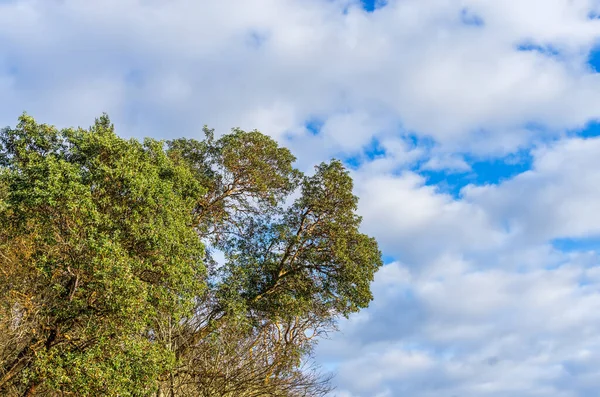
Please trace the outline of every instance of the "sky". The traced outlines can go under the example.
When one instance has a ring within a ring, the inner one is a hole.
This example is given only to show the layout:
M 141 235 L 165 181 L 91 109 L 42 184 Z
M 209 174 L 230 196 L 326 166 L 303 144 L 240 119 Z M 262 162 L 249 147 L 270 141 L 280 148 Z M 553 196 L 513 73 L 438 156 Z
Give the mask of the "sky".
M 386 261 L 373 282 L 374 299 L 369 308 L 339 323 L 340 331 L 318 345 L 316 361 L 336 373 L 334 397 L 596 397 L 600 388 L 600 0 L 216 0 L 0 0 L 0 125 L 14 125 L 24 110 L 40 121 L 61 126 L 89 126 L 103 111 L 108 113 L 122 137 L 200 138 L 204 123 L 224 134 L 232 127 L 261 130 L 292 150 L 302 171 L 332 157 L 341 158 L 352 171 L 364 232 L 377 237 Z

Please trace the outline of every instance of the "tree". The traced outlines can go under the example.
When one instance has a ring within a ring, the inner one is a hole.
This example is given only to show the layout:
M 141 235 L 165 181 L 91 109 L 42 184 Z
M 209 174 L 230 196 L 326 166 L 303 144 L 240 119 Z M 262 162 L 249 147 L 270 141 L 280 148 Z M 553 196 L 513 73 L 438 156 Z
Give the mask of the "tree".
M 163 319 L 160 314 L 167 313 L 176 320 L 190 310 L 194 297 L 202 292 L 205 269 L 202 261 L 203 247 L 191 225 L 193 206 L 202 189 L 187 168 L 174 164 L 164 152 L 161 142 L 146 140 L 143 144 L 134 140 L 126 141 L 116 136 L 107 118 L 101 117 L 90 130 L 74 129 L 59 131 L 49 126 L 36 124 L 31 117 L 23 116 L 17 128 L 4 130 L 0 136 L 3 192 L 0 216 L 0 255 L 2 259 L 1 290 L 3 341 L 0 363 L 0 390 L 27 395 L 52 391 L 71 392 L 80 395 L 143 395 L 154 388 L 157 376 L 174 363 L 174 354 L 153 341 L 152 332 Z
M 359 232 L 361 218 L 356 215 L 357 198 L 352 194 L 352 180 L 339 160 L 318 165 L 313 176 L 306 176 L 293 167 L 294 156 L 262 133 L 237 130 L 216 139 L 212 130 L 205 129 L 204 141 L 180 139 L 165 143 L 149 139 L 141 142 L 119 138 L 105 115 L 89 129 L 58 129 L 37 123 L 25 114 L 15 129 L 7 128 L 0 133 L 0 221 L 4 227 L 0 234 L 0 392 L 18 395 L 40 394 L 145 396 L 152 394 L 178 396 L 322 396 L 329 390 L 328 379 L 310 367 L 310 354 L 319 336 L 335 328 L 335 320 L 366 307 L 372 298 L 369 286 L 382 259 L 375 240 Z M 226 263 L 215 263 L 210 253 L 222 251 Z

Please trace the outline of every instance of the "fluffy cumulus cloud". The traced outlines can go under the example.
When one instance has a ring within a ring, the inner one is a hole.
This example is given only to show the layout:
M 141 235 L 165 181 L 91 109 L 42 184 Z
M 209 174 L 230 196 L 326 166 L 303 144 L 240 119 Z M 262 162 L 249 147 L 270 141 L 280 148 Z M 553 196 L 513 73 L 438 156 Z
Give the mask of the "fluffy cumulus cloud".
M 340 323 L 340 333 L 321 343 L 315 355 L 321 365 L 336 372 L 337 397 L 521 396 L 574 397 L 596 396 L 600 386 L 600 309 L 600 140 L 597 136 L 600 117 L 600 1 L 594 0 L 390 0 L 386 1 L 312 0 L 193 1 L 189 0 L 0 0 L 0 124 L 11 126 L 22 111 L 56 125 L 87 125 L 102 112 L 108 112 L 123 136 L 195 137 L 205 123 L 221 133 L 232 127 L 261 130 L 293 149 L 303 170 L 333 156 L 344 159 L 353 174 L 365 231 L 378 238 L 387 262 L 373 284 L 375 299 L 368 309 Z
M 472 150 L 503 153 L 527 144 L 541 135 L 557 135 L 562 129 L 579 127 L 597 115 L 595 105 L 600 79 L 585 63 L 600 31 L 600 21 L 592 18 L 597 7 L 589 1 L 519 1 L 498 5 L 472 0 L 391 1 L 368 14 L 356 0 L 274 0 L 199 2 L 184 0 L 111 0 L 100 3 L 77 0 L 13 0 L 0 3 L 1 82 L 5 93 L 1 116 L 9 120 L 27 104 L 27 110 L 68 124 L 76 113 L 81 124 L 100 111 L 108 111 L 132 132 L 162 134 L 165 129 L 188 131 L 203 122 L 222 129 L 235 125 L 266 130 L 278 136 L 295 131 L 309 118 L 322 119 L 331 151 L 357 151 L 373 136 L 402 130 L 430 136 L 449 150 Z M 543 126 L 543 131 L 529 128 L 532 124 Z
M 319 360 L 336 362 L 342 396 L 513 396 L 594 396 L 600 385 L 596 382 L 600 320 L 597 314 L 600 304 L 599 222 L 596 216 L 600 168 L 598 163 L 599 138 L 568 138 L 533 148 L 531 169 L 497 184 L 466 185 L 459 200 L 426 185 L 423 178 L 409 171 L 397 175 L 371 174 L 367 169 L 357 177 L 366 229 L 377 236 L 386 253 L 403 261 L 390 263 L 379 272 L 374 283 L 375 298 L 369 310 L 343 323 L 341 336 L 324 342 L 320 350 Z
M 444 258 L 444 269 L 422 273 L 410 273 L 406 266 L 393 263 L 380 272 L 375 283 L 375 301 L 368 311 L 342 325 L 343 338 L 329 340 L 321 346 L 322 359 L 334 360 L 339 364 L 338 377 L 342 387 L 341 395 L 356 396 L 434 396 L 438 395 L 461 396 L 593 396 L 597 391 L 597 360 L 599 320 L 597 313 L 600 304 L 595 253 L 561 256 L 561 266 L 551 269 L 541 268 L 525 271 L 506 269 L 484 270 L 455 258 Z

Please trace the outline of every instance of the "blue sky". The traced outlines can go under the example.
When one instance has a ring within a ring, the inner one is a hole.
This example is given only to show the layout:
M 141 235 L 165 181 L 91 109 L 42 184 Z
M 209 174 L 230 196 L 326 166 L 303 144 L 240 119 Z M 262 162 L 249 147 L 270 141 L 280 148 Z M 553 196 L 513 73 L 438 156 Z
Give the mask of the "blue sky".
M 387 3 L 387 1 L 383 0 L 361 0 L 362 6 L 365 11 L 369 12 L 373 12 L 378 9 L 384 7 Z
M 13 126 L 23 110 L 42 121 L 62 126 L 88 126 L 101 112 L 108 112 L 122 136 L 199 137 L 204 123 L 223 133 L 234 127 L 262 130 L 293 150 L 303 171 L 334 156 L 345 161 L 353 175 L 364 230 L 379 240 L 386 263 L 372 284 L 375 298 L 368 309 L 339 323 L 340 332 L 321 342 L 314 359 L 334 371 L 337 397 L 513 397 L 592 397 L 600 388 L 600 199 L 600 18 L 600 3 L 596 0 L 507 0 L 499 2 L 468 0 L 250 0 L 246 1 L 130 0 L 82 1 L 0 0 L 0 123 Z

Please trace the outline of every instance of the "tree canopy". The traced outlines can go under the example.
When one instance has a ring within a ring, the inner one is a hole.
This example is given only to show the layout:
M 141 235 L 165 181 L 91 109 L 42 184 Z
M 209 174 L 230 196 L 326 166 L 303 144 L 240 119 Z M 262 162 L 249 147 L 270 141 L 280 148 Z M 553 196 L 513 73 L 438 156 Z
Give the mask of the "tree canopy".
M 366 307 L 372 298 L 369 285 L 382 260 L 376 241 L 362 232 L 350 175 L 339 160 L 317 165 L 313 175 L 305 175 L 294 167 L 295 156 L 264 134 L 236 129 L 218 138 L 206 127 L 204 140 L 180 139 L 169 141 L 121 139 L 105 114 L 90 128 L 58 129 L 22 115 L 17 126 L 0 131 L 0 373 L 0 394 L 24 396 L 317 396 L 329 392 L 328 378 L 311 365 L 310 354 L 319 337 L 335 328 L 335 320 Z M 223 262 L 214 260 L 217 253 L 225 257 Z

